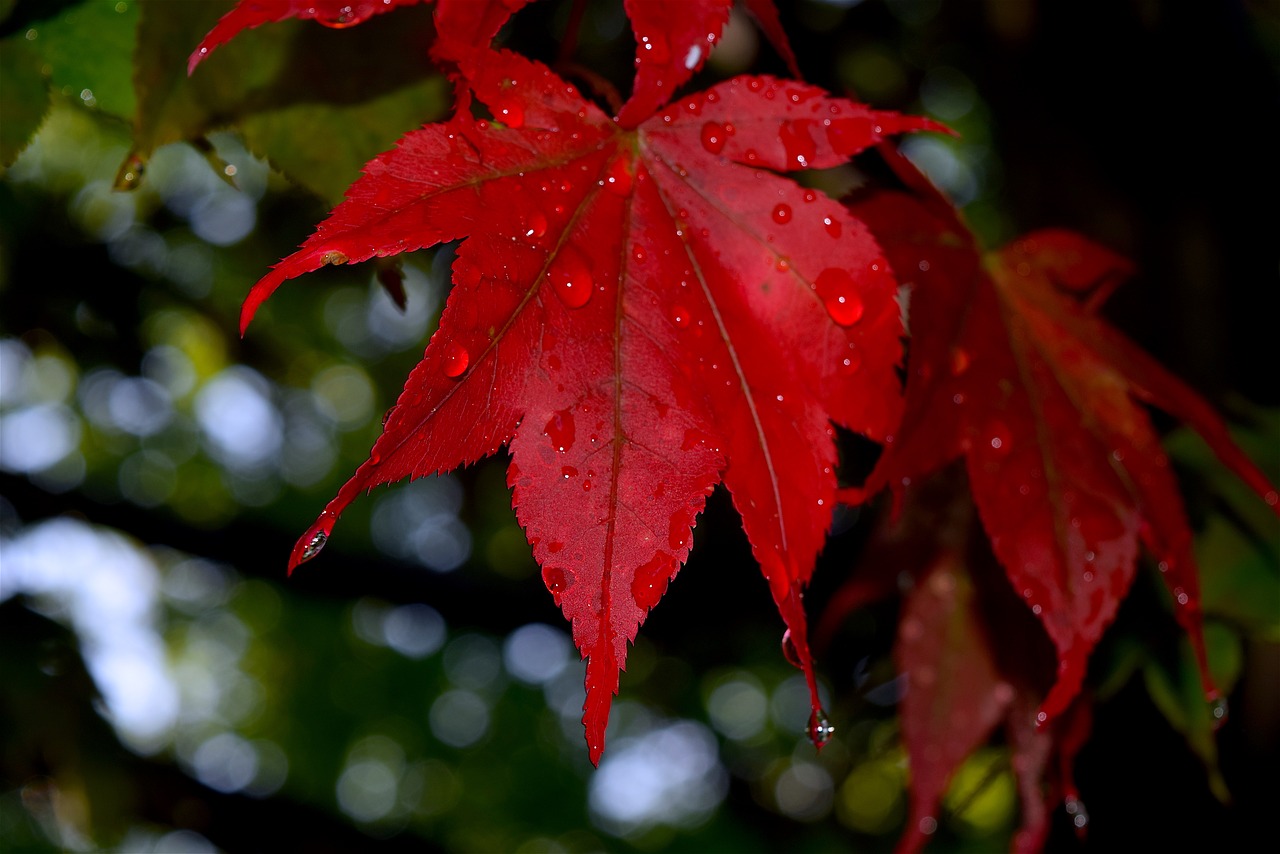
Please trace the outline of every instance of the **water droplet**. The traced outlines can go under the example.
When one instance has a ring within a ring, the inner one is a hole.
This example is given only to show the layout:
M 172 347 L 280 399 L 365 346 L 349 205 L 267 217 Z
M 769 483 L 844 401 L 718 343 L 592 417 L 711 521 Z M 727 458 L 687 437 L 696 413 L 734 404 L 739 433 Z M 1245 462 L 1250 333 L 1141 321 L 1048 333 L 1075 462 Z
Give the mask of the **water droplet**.
M 502 99 L 492 105 L 494 118 L 509 128 L 515 129 L 523 126 L 525 119 L 523 106 L 519 101 Z
M 469 366 L 469 353 L 463 346 L 456 341 L 450 341 L 446 346 L 442 364 L 442 370 L 445 376 L 452 378 L 457 378 L 462 376 Z
M 862 361 L 861 351 L 851 348 L 840 361 L 839 366 L 840 373 L 847 375 L 855 373 L 861 365 Z
M 968 351 L 960 347 L 953 347 L 950 352 L 949 365 L 951 375 L 957 377 L 963 374 L 968 370 L 971 360 Z
M 788 224 L 792 218 L 792 210 L 790 206 L 784 203 L 780 203 L 772 210 L 772 218 L 778 224 Z
M 568 308 L 575 309 L 583 307 L 590 299 L 595 285 L 587 262 L 577 250 L 570 246 L 565 246 L 558 254 L 548 274 L 553 289 L 557 295 Z
M 925 835 L 932 835 L 937 831 L 938 825 L 936 818 L 929 816 L 923 816 L 918 822 L 918 828 L 920 832 Z
M 779 132 L 779 140 L 782 144 L 784 149 L 784 168 L 790 169 L 799 168 L 808 168 L 812 163 L 816 155 L 816 146 L 807 128 L 814 123 L 810 120 L 785 121 Z
M 672 310 L 672 323 L 679 328 L 687 328 L 690 322 L 690 315 L 688 309 L 683 306 L 676 304 Z
M 541 212 L 533 211 L 524 217 L 521 229 L 523 236 L 534 242 L 546 235 L 548 224 L 546 217 Z
M 864 311 L 863 303 L 857 293 L 852 276 L 843 268 L 827 268 L 820 273 L 814 282 L 819 296 L 823 301 L 828 313 L 835 322 L 842 326 L 852 326 L 860 320 Z
M 564 479 L 568 479 L 577 476 L 578 470 L 572 466 L 565 466 L 560 470 Z
M 659 551 L 650 561 L 637 568 L 631 587 L 632 596 L 638 607 L 646 611 L 656 606 L 667 589 L 673 567 L 673 559 L 665 553 Z
M 1229 717 L 1229 708 L 1227 699 L 1216 693 L 1209 698 L 1209 710 L 1212 724 L 1214 729 L 1218 729 L 1226 723 Z
M 670 61 L 670 51 L 667 39 L 657 32 L 639 38 L 639 55 L 647 61 L 662 64 Z
M 572 586 L 574 579 L 572 573 L 560 568 L 551 566 L 545 566 L 542 571 L 543 581 L 548 591 L 552 593 L 556 604 L 560 604 L 562 594 Z
M 808 725 L 808 735 L 815 748 L 819 749 L 829 742 L 834 733 L 835 728 L 822 709 L 815 709 L 811 714 Z
M 554 414 L 547 423 L 544 429 L 545 433 L 551 440 L 553 448 L 561 452 L 567 451 L 574 443 L 576 430 L 573 415 L 569 410 L 562 410 Z
M 606 172 L 603 180 L 605 189 L 620 197 L 627 197 L 633 188 L 634 178 L 628 157 L 621 156 L 613 160 Z
M 997 456 L 1004 456 L 1010 452 L 1012 437 L 1009 429 L 1003 422 L 995 421 L 988 426 L 988 438 L 987 445 L 992 453 Z
M 328 534 L 323 530 L 315 533 L 311 539 L 307 544 L 300 557 L 300 562 L 305 562 L 314 558 L 322 551 L 326 544 L 328 539 Z
M 833 238 L 840 238 L 842 234 L 842 224 L 838 221 L 829 216 L 824 217 L 823 222 L 828 234 Z
M 371 17 L 374 9 L 362 3 L 354 3 L 341 7 L 336 16 L 324 17 L 317 16 L 315 20 L 324 26 L 335 29 L 342 29 L 357 25 Z
M 146 160 L 136 152 L 130 152 L 118 170 L 114 184 L 114 189 L 121 190 L 132 190 L 137 188 L 141 182 L 146 166 Z
M 803 664 L 798 651 L 792 638 L 791 630 L 789 628 L 784 631 L 781 641 L 781 648 L 784 656 L 790 664 L 799 669 L 803 669 Z
M 722 124 L 708 121 L 701 128 L 701 141 L 704 148 L 712 154 L 719 154 L 725 146 L 727 139 L 725 128 Z

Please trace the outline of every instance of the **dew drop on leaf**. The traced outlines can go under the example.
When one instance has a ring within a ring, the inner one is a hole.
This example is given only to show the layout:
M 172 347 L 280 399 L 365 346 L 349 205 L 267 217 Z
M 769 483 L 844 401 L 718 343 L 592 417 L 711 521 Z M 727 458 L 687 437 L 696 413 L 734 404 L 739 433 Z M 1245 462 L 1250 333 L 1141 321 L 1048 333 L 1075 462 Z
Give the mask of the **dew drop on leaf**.
M 544 583 L 547 588 L 553 595 L 556 605 L 560 604 L 561 596 L 574 582 L 572 573 L 560 568 L 552 566 L 545 566 L 542 571 Z
M 342 7 L 336 16 L 330 17 L 317 17 L 316 21 L 324 26 L 334 29 L 343 29 L 357 25 L 371 17 L 374 10 L 363 3 L 354 3 Z
M 575 422 L 572 414 L 568 409 L 554 413 L 545 426 L 545 433 L 551 440 L 553 448 L 561 452 L 565 452 L 571 448 L 575 439 Z
M 548 225 L 546 217 L 540 212 L 533 211 L 524 217 L 522 225 L 522 232 L 523 236 L 533 241 L 545 236 Z
M 776 224 L 787 224 L 791 221 L 792 215 L 792 210 L 790 206 L 784 203 L 780 203 L 772 210 L 772 217 Z
M 822 709 L 815 709 L 811 714 L 808 725 L 808 735 L 815 748 L 819 749 L 829 742 L 834 732 L 835 728 Z
M 640 37 L 640 54 L 646 61 L 658 64 L 663 64 L 669 62 L 671 57 L 668 42 L 663 36 L 655 32 L 651 34 Z
M 803 664 L 792 638 L 792 634 L 790 629 L 786 629 L 782 635 L 781 646 L 783 654 L 786 659 L 790 664 L 799 669 L 803 669 Z
M 679 328 L 687 328 L 690 322 L 690 317 L 688 309 L 678 304 L 672 308 L 672 323 Z
M 842 234 L 842 224 L 838 221 L 827 215 L 823 220 L 824 225 L 828 234 L 833 238 L 840 238 Z
M 590 269 L 580 253 L 571 247 L 564 247 L 557 256 L 548 275 L 553 289 L 557 295 L 568 308 L 575 309 L 585 306 L 591 297 L 594 284 Z
M 808 168 L 816 155 L 816 146 L 806 126 L 813 123 L 808 120 L 784 122 L 779 133 L 779 140 L 784 147 L 785 167 L 789 169 L 798 168 Z
M 496 119 L 508 128 L 516 129 L 524 126 L 524 109 L 518 100 L 503 100 L 493 105 L 493 114 Z
M 634 180 L 628 159 L 623 155 L 613 160 L 606 172 L 603 181 L 604 187 L 613 194 L 622 197 L 627 197 L 631 192 Z
M 852 326 L 862 318 L 864 310 L 863 303 L 857 292 L 852 276 L 843 268 L 827 268 L 818 275 L 815 284 L 819 296 L 823 301 L 828 313 L 835 322 L 842 326 Z
M 469 365 L 469 353 L 463 346 L 456 341 L 450 341 L 446 347 L 442 365 L 444 375 L 451 378 L 457 378 L 463 376 Z
M 988 437 L 987 445 L 993 455 L 1002 456 L 1007 455 L 1011 449 L 1012 438 L 1008 427 L 1001 422 L 996 421 L 991 423 L 988 429 Z
M 327 533 L 323 531 L 318 531 L 310 540 L 300 556 L 300 562 L 309 561 L 318 555 L 323 549 L 327 543 L 328 537 Z
M 632 596 L 637 606 L 646 611 L 656 606 L 666 591 L 670 577 L 672 562 L 670 557 L 660 551 L 648 562 L 637 568 L 631 587 Z
M 701 141 L 704 148 L 712 154 L 718 154 L 724 149 L 726 142 L 726 134 L 725 127 L 720 123 L 708 121 L 701 128 Z

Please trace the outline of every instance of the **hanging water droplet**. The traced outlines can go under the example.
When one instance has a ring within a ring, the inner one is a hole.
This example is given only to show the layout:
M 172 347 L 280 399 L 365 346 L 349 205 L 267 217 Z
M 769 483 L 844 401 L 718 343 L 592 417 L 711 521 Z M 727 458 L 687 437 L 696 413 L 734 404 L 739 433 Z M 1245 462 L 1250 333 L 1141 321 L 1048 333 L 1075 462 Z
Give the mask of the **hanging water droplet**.
M 572 310 L 585 306 L 590 299 L 594 288 L 593 277 L 586 261 L 579 252 L 570 246 L 566 246 L 558 254 L 548 274 L 553 290 L 565 305 Z
M 1220 695 L 1216 695 L 1209 698 L 1209 710 L 1211 719 L 1214 729 L 1218 729 L 1226 723 L 1229 717 L 1229 708 L 1227 699 Z
M 819 749 L 829 742 L 836 729 L 827 717 L 825 711 L 816 708 L 811 714 L 808 725 L 808 735 L 815 748 Z
M 784 656 L 790 664 L 799 669 L 803 669 L 803 664 L 798 651 L 793 640 L 791 631 L 788 627 L 783 633 L 781 643 L 781 648 Z
M 701 128 L 701 141 L 704 148 L 712 154 L 718 154 L 724 149 L 727 139 L 725 128 L 722 124 L 708 121 Z
M 814 283 L 819 296 L 823 301 L 828 313 L 835 322 L 842 326 L 852 326 L 860 320 L 864 312 L 863 302 L 857 293 L 852 276 L 843 268 L 827 268 L 820 273 Z
M 469 366 L 469 353 L 458 341 L 450 341 L 446 346 L 445 352 L 442 364 L 442 370 L 445 376 L 451 378 L 457 378 L 463 375 Z
M 324 26 L 335 29 L 342 29 L 357 25 L 371 17 L 374 9 L 362 2 L 345 5 L 339 9 L 338 13 L 331 17 L 323 17 L 317 16 L 315 20 Z
M 784 203 L 777 204 L 772 212 L 772 217 L 776 224 L 788 224 L 792 218 L 792 210 L 790 206 Z
M 310 560 L 317 556 L 323 549 L 327 543 L 328 535 L 324 530 L 317 532 L 310 540 L 300 556 L 300 562 L 305 562 Z

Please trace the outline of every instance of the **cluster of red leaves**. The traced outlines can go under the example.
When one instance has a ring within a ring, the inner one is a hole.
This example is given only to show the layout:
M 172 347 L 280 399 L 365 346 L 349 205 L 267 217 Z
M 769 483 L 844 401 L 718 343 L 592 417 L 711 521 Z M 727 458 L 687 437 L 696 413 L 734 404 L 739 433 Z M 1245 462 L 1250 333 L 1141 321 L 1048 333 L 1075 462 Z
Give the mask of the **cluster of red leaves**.
M 1052 760 L 1064 770 L 1088 728 L 1088 708 L 1078 701 L 1089 655 L 1133 581 L 1140 542 L 1156 557 L 1206 674 L 1190 533 L 1167 462 L 1142 404 L 1152 403 L 1190 423 L 1273 506 L 1276 492 L 1238 450 L 1208 406 L 1098 318 L 1096 306 L 1128 269 L 1123 260 L 1071 234 L 1043 231 L 985 258 L 954 209 L 884 143 L 896 133 L 944 129 L 929 120 L 878 111 L 799 82 L 744 75 L 672 102 L 672 95 L 701 67 L 728 19 L 732 0 L 626 0 L 636 40 L 635 81 L 630 97 L 612 118 L 545 67 L 487 44 L 525 0 L 437 0 L 434 56 L 454 72 L 460 98 L 454 118 L 412 132 L 373 162 L 314 235 L 255 285 L 244 305 L 241 330 L 280 283 L 328 264 L 357 262 L 461 240 L 442 319 L 369 456 L 294 548 L 289 568 L 318 554 L 343 508 L 374 485 L 447 471 L 508 447 L 514 505 L 551 591 L 588 663 L 584 722 L 591 760 L 598 761 L 627 646 L 688 555 L 694 522 L 718 482 L 731 494 L 811 688 L 810 734 L 819 746 L 831 732 L 819 705 L 802 598 L 838 499 L 858 503 L 885 486 L 905 496 L 906 513 L 880 545 L 888 553 L 910 541 L 916 579 L 901 626 L 897 658 L 913 682 L 901 714 L 913 771 L 912 828 L 930 816 L 958 762 L 1003 720 L 1022 767 L 1025 845 L 1033 848 L 1047 828 L 1040 779 Z M 968 502 L 944 501 L 950 522 L 919 510 L 907 486 L 960 457 L 993 552 L 1024 603 L 993 619 L 1000 592 L 964 569 L 971 526 L 954 521 Z M 190 68 L 244 28 L 297 16 L 345 27 L 414 0 L 241 0 L 192 54 Z M 896 163 L 907 187 L 839 203 L 784 174 L 839 165 L 873 145 Z M 886 450 L 865 488 L 840 490 L 833 423 L 883 444 Z M 1047 686 L 1043 662 L 993 652 L 1002 644 L 991 627 L 1037 625 L 1051 640 L 1058 674 Z M 770 0 L 743 2 L 794 73 L 795 61 Z M 903 290 L 910 293 L 908 380 L 902 389 Z M 1052 789 L 1071 795 L 1069 772 Z M 476 118 L 473 98 L 493 119 Z

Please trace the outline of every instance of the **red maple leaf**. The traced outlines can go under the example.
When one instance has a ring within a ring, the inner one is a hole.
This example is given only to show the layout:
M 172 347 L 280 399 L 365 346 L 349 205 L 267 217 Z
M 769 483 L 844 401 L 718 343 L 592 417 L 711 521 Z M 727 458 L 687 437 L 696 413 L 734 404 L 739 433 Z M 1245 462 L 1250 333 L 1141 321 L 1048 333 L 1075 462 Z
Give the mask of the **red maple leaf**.
M 904 417 L 867 487 L 900 489 L 958 456 L 965 457 L 972 491 L 994 549 L 1011 583 L 1043 625 L 1058 652 L 1057 680 L 1037 713 L 1041 723 L 1066 709 L 1080 689 L 1090 654 L 1132 584 L 1140 542 L 1153 554 L 1176 604 L 1175 613 L 1193 641 L 1207 697 L 1218 697 L 1205 662 L 1192 538 L 1174 478 L 1144 404 L 1153 404 L 1194 427 L 1226 464 L 1275 508 L 1276 490 L 1230 439 L 1224 424 L 1197 395 L 1097 316 L 1092 307 L 1129 268 L 1125 260 L 1079 237 L 1055 231 L 1031 235 L 985 258 L 951 206 L 938 198 L 929 205 L 902 193 L 880 191 L 851 207 L 874 228 L 894 266 L 911 285 L 911 342 Z
M 509 53 L 477 52 L 459 66 L 478 97 L 503 124 L 463 116 L 407 134 L 396 149 L 376 158 L 317 232 L 252 288 L 243 308 L 242 328 L 281 282 L 325 265 L 400 253 L 463 238 L 454 266 L 454 285 L 441 322 L 366 461 L 292 551 L 291 568 L 320 550 L 343 507 L 373 485 L 450 470 L 511 445 L 509 485 L 547 586 L 572 624 L 575 641 L 588 662 L 585 722 L 591 758 L 597 761 L 627 645 L 688 554 L 694 520 L 717 481 L 729 489 L 810 682 L 815 724 L 821 723 L 800 595 L 825 538 L 836 488 L 832 422 L 880 440 L 897 423 L 900 318 L 893 275 L 865 226 L 841 205 L 772 171 L 833 166 L 889 134 L 938 126 L 926 120 L 873 111 L 810 86 L 762 77 L 736 77 L 625 130 L 544 67 Z

